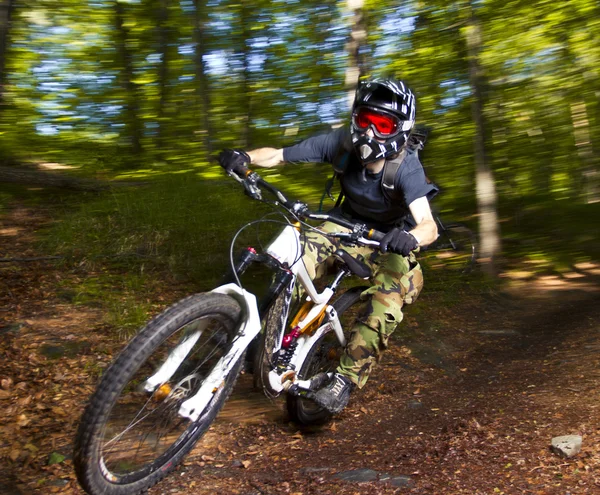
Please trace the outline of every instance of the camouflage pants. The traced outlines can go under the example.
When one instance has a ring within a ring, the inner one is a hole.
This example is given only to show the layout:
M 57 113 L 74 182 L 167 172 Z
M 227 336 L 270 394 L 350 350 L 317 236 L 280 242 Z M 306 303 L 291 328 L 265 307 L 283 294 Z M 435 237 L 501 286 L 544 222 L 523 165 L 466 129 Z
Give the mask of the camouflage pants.
M 407 257 L 392 253 L 381 254 L 378 250 L 364 246 L 342 247 L 353 256 L 361 255 L 372 270 L 371 286 L 361 294 L 361 299 L 365 301 L 364 307 L 360 312 L 350 334 L 347 346 L 340 360 L 338 372 L 348 377 L 360 388 L 364 386 L 374 365 L 380 358 L 382 353 L 387 347 L 389 337 L 403 318 L 402 307 L 415 301 L 423 286 L 423 274 L 413 252 Z M 333 260 L 332 255 L 339 246 L 339 241 L 326 238 L 315 232 L 308 232 L 305 237 L 305 248 L 303 259 L 309 274 L 312 279 L 325 275 Z M 321 230 L 329 232 L 344 230 L 336 225 L 328 222 L 320 226 Z

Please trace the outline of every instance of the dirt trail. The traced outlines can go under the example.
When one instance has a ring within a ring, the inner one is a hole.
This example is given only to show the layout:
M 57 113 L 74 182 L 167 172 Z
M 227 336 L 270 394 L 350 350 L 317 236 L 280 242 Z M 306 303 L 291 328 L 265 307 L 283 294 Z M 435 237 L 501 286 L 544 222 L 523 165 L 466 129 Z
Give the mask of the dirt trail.
M 408 309 L 405 322 L 367 387 L 355 393 L 349 406 L 339 418 L 322 428 L 303 431 L 286 419 L 281 402 L 274 404 L 250 390 L 251 376 L 244 375 L 219 419 L 180 468 L 152 490 L 150 494 L 386 494 L 390 493 L 490 495 L 495 494 L 600 494 L 600 302 L 597 267 L 591 265 L 580 277 L 530 282 L 512 292 L 483 294 L 464 288 L 449 305 L 442 294 L 425 291 L 419 304 L 432 308 L 426 312 Z M 59 282 L 66 278 L 87 276 L 81 269 L 69 270 L 50 262 L 0 263 L 0 494 L 82 493 L 75 481 L 69 456 L 76 423 L 98 375 L 122 345 L 103 324 L 98 309 L 70 304 L 57 296 Z M 39 254 L 31 247 L 35 232 L 46 216 L 16 208 L 0 225 L 0 258 Z M 583 435 L 583 451 L 571 460 L 558 457 L 548 449 L 552 437 L 565 434 Z M 362 468 L 361 474 L 389 475 L 390 479 L 361 482 L 339 480 L 334 475 Z M 52 452 L 67 457 L 61 463 L 47 465 Z

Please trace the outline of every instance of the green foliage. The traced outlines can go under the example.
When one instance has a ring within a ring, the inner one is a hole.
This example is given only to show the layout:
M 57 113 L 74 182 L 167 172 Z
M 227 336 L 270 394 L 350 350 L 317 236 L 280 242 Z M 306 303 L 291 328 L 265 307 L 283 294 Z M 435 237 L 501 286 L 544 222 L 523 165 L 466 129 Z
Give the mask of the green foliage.
M 238 226 L 269 211 L 246 198 L 214 168 L 214 152 L 224 146 L 283 146 L 347 120 L 345 68 L 350 19 L 343 3 L 333 0 L 232 2 L 227 0 L 174 2 L 44 0 L 15 9 L 8 39 L 4 100 L 0 110 L 0 158 L 5 164 L 54 162 L 71 167 L 68 173 L 105 179 L 145 181 L 148 185 L 116 191 L 98 198 L 86 198 L 81 207 L 71 205 L 48 236 L 48 245 L 56 252 L 94 267 L 109 260 L 139 276 L 151 269 L 166 269 L 206 289 L 227 267 L 226 243 Z M 370 75 L 392 74 L 407 81 L 417 95 L 417 120 L 433 129 L 422 158 L 428 175 L 443 188 L 436 203 L 443 216 L 475 223 L 474 129 L 464 35 L 471 9 L 475 9 L 483 27 L 480 65 L 485 77 L 486 148 L 496 180 L 506 256 L 544 257 L 552 265 L 598 256 L 598 245 L 588 227 L 597 216 L 600 133 L 600 44 L 600 11 L 595 0 L 562 2 L 466 2 L 366 0 L 364 11 L 368 33 L 361 51 Z M 292 195 L 318 203 L 329 168 L 305 164 L 266 172 Z M 0 193 L 0 207 L 5 206 L 17 190 L 5 187 Z M 136 321 L 136 312 L 115 307 L 114 314 Z
M 232 180 L 224 178 L 220 168 L 214 167 L 209 174 L 223 179 L 208 178 L 195 171 L 179 174 L 166 174 L 150 179 L 146 185 L 119 189 L 111 193 L 99 196 L 88 196 L 88 200 L 75 207 L 70 200 L 63 202 L 56 215 L 60 219 L 45 231 L 41 248 L 46 252 L 64 256 L 66 264 L 84 269 L 85 277 L 67 281 L 58 296 L 70 303 L 102 308 L 105 318 L 103 322 L 127 335 L 140 327 L 157 308 L 150 295 L 157 286 L 157 274 L 169 272 L 172 279 L 190 285 L 190 291 L 210 290 L 228 270 L 230 243 L 239 228 L 268 214 L 265 219 L 281 222 L 281 216 L 271 214 L 272 208 L 247 198 L 243 193 L 243 189 Z M 321 196 L 322 186 L 329 174 L 328 167 L 309 165 L 303 167 L 291 167 L 265 172 L 264 176 L 285 190 L 290 196 L 308 200 L 316 207 Z M 245 245 L 265 245 L 281 227 L 281 223 L 265 223 L 247 228 L 240 234 L 234 247 L 234 258 Z
M 66 458 L 65 456 L 57 452 L 53 452 L 49 455 L 48 459 L 48 463 L 49 467 L 50 465 L 59 464 L 63 462 Z

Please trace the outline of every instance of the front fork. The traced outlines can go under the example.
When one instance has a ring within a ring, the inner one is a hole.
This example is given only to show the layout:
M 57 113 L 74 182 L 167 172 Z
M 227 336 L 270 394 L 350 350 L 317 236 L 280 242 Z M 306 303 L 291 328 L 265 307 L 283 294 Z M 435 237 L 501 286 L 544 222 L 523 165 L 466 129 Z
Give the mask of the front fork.
M 243 308 L 244 318 L 229 351 L 218 362 L 206 378 L 197 393 L 182 403 L 178 412 L 181 417 L 196 421 L 204 411 L 215 393 L 221 388 L 232 369 L 255 337 L 261 332 L 261 315 L 270 305 L 283 289 L 291 287 L 294 276 L 290 271 L 283 268 L 274 259 L 267 255 L 258 255 L 252 248 L 248 248 L 242 254 L 236 268 L 239 277 L 252 262 L 260 262 L 276 267 L 276 277 L 268 292 L 259 305 L 255 296 L 232 283 L 222 285 L 211 292 L 227 294 L 237 300 Z M 144 384 L 144 389 L 150 393 L 163 383 L 167 382 L 183 362 L 199 338 L 205 326 L 201 323 L 170 352 L 165 361 L 154 374 L 147 379 Z
M 245 310 L 245 317 L 229 351 L 221 358 L 206 378 L 196 394 L 182 403 L 178 412 L 180 416 L 195 422 L 204 411 L 214 395 L 223 385 L 227 377 L 253 339 L 260 333 L 261 325 L 256 296 L 242 289 L 237 284 L 228 284 L 212 290 L 214 292 L 226 294 L 237 299 Z

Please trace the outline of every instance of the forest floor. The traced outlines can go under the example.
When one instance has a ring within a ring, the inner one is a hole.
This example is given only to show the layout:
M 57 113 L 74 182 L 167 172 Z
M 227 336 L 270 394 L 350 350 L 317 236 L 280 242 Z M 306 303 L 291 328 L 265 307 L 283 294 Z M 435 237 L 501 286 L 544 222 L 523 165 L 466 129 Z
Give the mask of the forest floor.
M 306 430 L 288 421 L 282 403 L 272 403 L 250 389 L 250 377 L 244 374 L 219 419 L 180 467 L 148 493 L 199 495 L 216 494 L 458 494 L 481 495 L 508 494 L 567 495 L 600 493 L 600 266 L 587 262 L 567 274 L 532 278 L 496 291 L 478 290 L 462 282 L 449 291 L 424 291 L 416 306 L 407 308 L 404 324 L 366 388 L 355 393 L 348 408 L 327 426 Z M 76 481 L 71 460 L 73 439 L 80 414 L 100 374 L 123 344 L 114 330 L 103 324 L 99 308 L 73 304 L 64 292 L 64 281 L 88 277 L 92 268 L 42 261 L 0 263 L 0 494 L 83 494 Z M 36 230 L 50 220 L 47 212 L 16 205 L 0 219 L 0 258 L 41 257 L 35 247 Z M 582 452 L 571 458 L 562 458 L 549 450 L 552 437 L 574 433 L 583 437 Z M 164 282 L 156 292 L 156 301 L 163 305 L 182 296 L 186 288 Z

